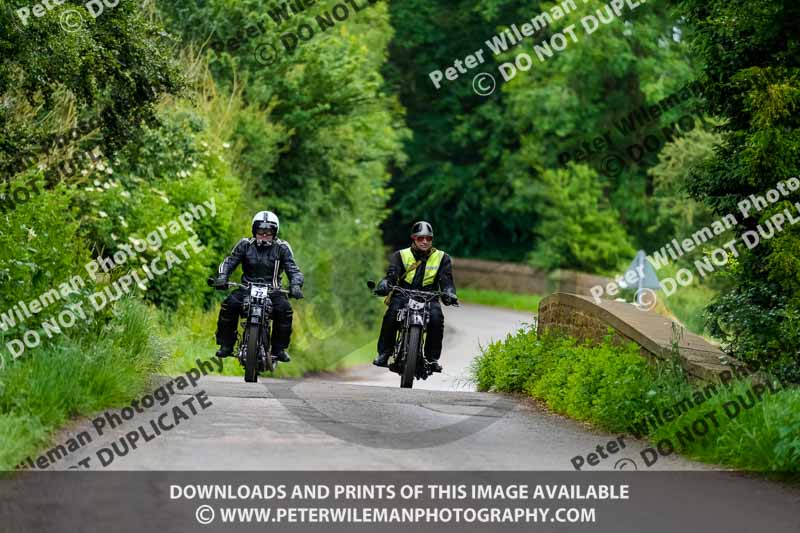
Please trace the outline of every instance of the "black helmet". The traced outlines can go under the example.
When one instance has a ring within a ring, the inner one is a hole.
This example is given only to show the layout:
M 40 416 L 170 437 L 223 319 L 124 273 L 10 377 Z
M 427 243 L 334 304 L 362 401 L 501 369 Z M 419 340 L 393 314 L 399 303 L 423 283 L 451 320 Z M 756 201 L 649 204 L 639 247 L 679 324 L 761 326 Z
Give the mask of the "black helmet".
M 419 236 L 428 236 L 433 237 L 433 230 L 431 224 L 425 221 L 420 221 L 413 224 L 411 236 L 413 238 Z
M 252 221 L 252 235 L 255 239 L 257 230 L 271 230 L 274 238 L 277 238 L 279 227 L 279 219 L 275 214 L 269 211 L 261 211 L 255 215 Z M 256 238 L 256 244 L 260 243 Z M 272 244 L 270 240 L 268 244 Z

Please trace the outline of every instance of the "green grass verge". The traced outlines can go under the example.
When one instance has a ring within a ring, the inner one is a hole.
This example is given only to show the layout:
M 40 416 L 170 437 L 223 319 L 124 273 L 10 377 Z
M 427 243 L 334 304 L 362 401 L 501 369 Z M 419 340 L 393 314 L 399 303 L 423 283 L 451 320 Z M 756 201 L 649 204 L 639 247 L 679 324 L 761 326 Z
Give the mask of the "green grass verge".
M 117 315 L 107 324 L 90 335 L 83 331 L 72 337 L 67 334 L 56 337 L 50 342 L 27 352 L 15 362 L 8 362 L 0 372 L 0 470 L 12 470 L 23 460 L 49 444 L 55 432 L 73 417 L 90 415 L 98 411 L 125 404 L 147 387 L 151 373 L 158 368 L 164 352 L 150 333 L 155 326 L 154 314 L 144 305 L 133 300 L 125 300 L 116 305 Z
M 463 288 L 459 288 L 458 291 L 459 300 L 466 303 L 472 303 L 490 306 L 499 307 L 522 311 L 538 312 L 538 306 L 542 297 L 538 295 L 520 294 L 499 291 Z
M 668 438 L 675 450 L 692 458 L 749 470 L 795 476 L 800 472 L 800 389 L 795 387 L 766 393 L 748 409 L 741 408 L 741 413 L 729 418 L 725 412 L 725 402 L 738 401 L 747 405 L 752 386 L 743 381 L 734 383 L 728 388 L 719 386 L 715 394 L 697 398 L 698 388 L 689 385 L 678 363 L 651 365 L 640 355 L 637 345 L 615 346 L 608 337 L 599 347 L 580 344 L 573 339 L 554 335 L 537 336 L 532 328 L 522 328 L 516 334 L 487 346 L 472 365 L 472 377 L 481 391 L 524 392 L 545 402 L 553 410 L 613 432 L 628 432 L 633 425 L 656 412 L 663 413 L 688 397 L 697 399 L 696 404 L 686 406 L 683 413 L 669 422 L 647 426 L 634 432 L 645 434 L 654 445 Z M 694 430 L 691 439 L 679 437 L 699 419 L 706 419 L 710 429 L 701 436 Z M 713 410 L 716 414 L 717 426 L 706 416 Z

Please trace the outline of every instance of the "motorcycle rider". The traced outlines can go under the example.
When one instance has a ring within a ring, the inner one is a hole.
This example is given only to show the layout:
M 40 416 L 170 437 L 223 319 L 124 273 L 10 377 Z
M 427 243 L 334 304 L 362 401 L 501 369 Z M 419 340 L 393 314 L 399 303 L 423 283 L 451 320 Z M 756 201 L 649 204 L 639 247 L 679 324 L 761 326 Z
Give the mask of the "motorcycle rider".
M 292 249 L 288 242 L 278 239 L 279 219 L 272 211 L 261 211 L 253 217 L 251 226 L 252 238 L 243 238 L 235 245 L 230 254 L 220 265 L 214 285 L 218 290 L 227 288 L 228 278 L 241 262 L 243 272 L 242 283 L 257 281 L 269 283 L 276 289 L 281 288 L 281 273 L 286 271 L 290 286 L 289 295 L 297 299 L 303 298 L 302 288 L 304 281 L 304 277 L 294 260 Z M 249 290 L 240 287 L 228 296 L 221 305 L 216 332 L 216 340 L 220 347 L 216 353 L 217 357 L 231 357 L 237 336 L 237 326 L 244 298 L 249 295 Z M 286 350 L 289 346 L 291 334 L 293 311 L 285 294 L 280 292 L 270 293 L 273 320 L 272 351 L 281 362 L 289 362 L 290 358 Z
M 400 287 L 413 290 L 432 291 L 440 290 L 445 293 L 441 299 L 446 306 L 458 304 L 452 272 L 452 261 L 449 255 L 433 247 L 433 230 L 431 224 L 425 221 L 420 221 L 413 224 L 411 236 L 412 242 L 410 247 L 395 252 L 391 257 L 386 275 L 375 288 L 374 293 L 383 296 L 388 295 L 399 282 Z M 396 319 L 398 311 L 406 305 L 408 298 L 400 294 L 392 294 L 391 301 L 383 319 L 377 347 L 378 355 L 372 364 L 386 368 L 394 348 L 398 326 Z M 424 349 L 426 359 L 430 362 L 434 372 L 441 372 L 442 368 L 438 361 L 440 357 L 444 330 L 444 317 L 438 301 L 432 301 L 430 307 L 430 315 Z

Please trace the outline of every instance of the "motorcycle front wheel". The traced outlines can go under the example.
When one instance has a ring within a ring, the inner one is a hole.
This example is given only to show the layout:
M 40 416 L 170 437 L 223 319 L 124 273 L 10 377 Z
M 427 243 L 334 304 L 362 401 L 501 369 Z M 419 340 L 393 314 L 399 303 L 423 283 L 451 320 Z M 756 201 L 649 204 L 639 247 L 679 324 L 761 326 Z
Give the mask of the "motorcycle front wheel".
M 420 346 L 422 334 L 422 330 L 421 326 L 411 326 L 408 331 L 407 338 L 405 364 L 403 373 L 401 377 L 401 388 L 412 388 L 415 375 L 417 361 L 420 350 Z
M 259 346 L 259 324 L 253 324 L 248 326 L 248 336 L 246 345 L 245 364 L 245 382 L 258 382 L 258 368 Z
M 277 361 L 273 357 L 270 347 L 270 331 L 269 322 L 266 322 L 264 333 L 264 338 L 262 343 L 265 356 L 265 366 L 267 372 L 273 372 L 277 365 Z

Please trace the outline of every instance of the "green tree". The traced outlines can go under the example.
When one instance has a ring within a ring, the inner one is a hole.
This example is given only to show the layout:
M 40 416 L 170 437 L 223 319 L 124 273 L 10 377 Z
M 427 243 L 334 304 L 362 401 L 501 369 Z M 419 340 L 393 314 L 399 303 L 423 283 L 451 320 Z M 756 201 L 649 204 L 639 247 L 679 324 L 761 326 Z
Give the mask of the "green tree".
M 516 1 L 506 6 L 499 6 L 485 17 L 480 11 L 481 2 L 470 0 L 443 3 L 423 0 L 406 0 L 389 4 L 396 35 L 392 42 L 390 60 L 385 69 L 387 79 L 407 111 L 407 123 L 415 135 L 405 143 L 410 162 L 406 167 L 393 172 L 391 185 L 394 192 L 391 200 L 392 216 L 384 226 L 387 242 L 397 246 L 407 244 L 410 225 L 417 220 L 424 219 L 432 222 L 439 242 L 452 254 L 499 259 L 522 260 L 533 246 L 534 236 L 529 229 L 536 216 L 536 207 L 518 196 L 516 183 L 527 176 L 505 172 L 497 166 L 505 150 L 518 142 L 504 125 L 503 101 L 499 94 L 486 98 L 476 95 L 472 87 L 473 76 L 479 72 L 495 72 L 496 62 L 488 51 L 484 51 L 485 64 L 451 82 L 446 82 L 437 90 L 429 78 L 429 72 L 452 67 L 455 59 L 463 59 L 483 46 L 483 40 L 494 34 L 500 21 L 513 19 L 514 9 L 531 2 Z
M 568 170 L 546 170 L 540 177 L 542 188 L 541 199 L 538 203 L 541 222 L 534 230 L 538 238 L 536 248 L 531 255 L 531 261 L 534 265 L 550 270 L 558 268 L 573 268 L 589 272 L 613 273 L 632 259 L 635 253 L 628 236 L 619 221 L 619 214 L 609 205 L 603 194 L 601 181 L 595 171 L 581 164 Z
M 546 169 L 562 167 L 559 160 L 566 151 L 575 162 L 581 162 L 610 177 L 606 191 L 611 204 L 619 211 L 622 223 L 638 248 L 648 249 L 654 242 L 662 242 L 674 236 L 667 233 L 654 234 L 651 226 L 658 207 L 652 200 L 653 184 L 646 170 L 656 162 L 657 151 L 648 153 L 636 162 L 628 153 L 628 146 L 643 143 L 645 136 L 654 135 L 663 141 L 661 130 L 692 110 L 695 98 L 681 103 L 646 124 L 635 123 L 632 131 L 625 132 L 619 125 L 633 113 L 657 104 L 686 85 L 692 78 L 692 64 L 684 38 L 687 30 L 665 6 L 654 3 L 642 4 L 634 10 L 625 10 L 623 15 L 586 36 L 580 19 L 604 7 L 605 2 L 591 0 L 536 34 L 533 39 L 538 44 L 571 24 L 575 24 L 576 42 L 570 41 L 566 48 L 541 62 L 530 46 L 522 50 L 532 56 L 534 65 L 527 71 L 518 71 L 515 77 L 502 86 L 507 106 L 506 117 L 520 143 L 505 152 L 499 172 L 506 175 L 525 176 L 516 195 L 528 196 L 527 188 L 535 189 L 539 174 Z M 578 152 L 583 142 L 590 142 L 608 132 L 612 144 L 583 160 Z M 619 171 L 607 168 L 608 157 L 617 156 L 625 163 Z M 512 63 L 519 50 L 515 49 L 503 55 L 504 60 Z
M 439 237 L 453 253 L 519 261 L 538 245 L 539 233 L 534 232 L 541 215 L 540 190 L 546 186 L 541 175 L 547 170 L 560 168 L 559 155 L 610 130 L 615 153 L 666 127 L 693 108 L 695 99 L 680 104 L 631 134 L 619 134 L 616 124 L 641 107 L 652 105 L 681 89 L 692 77 L 690 55 L 683 39 L 687 29 L 663 6 L 646 3 L 588 36 L 581 29 L 580 19 L 605 5 L 598 0 L 578 4 L 579 9 L 541 30 L 510 51 L 495 57 L 483 41 L 550 8 L 553 4 L 510 0 L 461 1 L 444 5 L 412 0 L 390 4 L 397 31 L 387 76 L 408 111 L 408 123 L 415 135 L 407 144 L 410 164 L 393 175 L 392 217 L 386 227 L 387 239 L 395 245 L 406 241 L 408 224 L 421 217 L 434 221 Z M 653 184 L 646 170 L 656 162 L 655 152 L 635 163 L 631 162 L 609 180 L 603 192 L 620 216 L 620 223 L 639 248 L 672 238 L 665 229 L 652 226 L 659 206 L 652 200 Z M 487 63 L 436 90 L 427 75 L 435 69 L 442 70 L 482 47 Z M 573 23 L 580 40 L 541 64 L 531 48 Z M 512 62 L 520 51 L 533 56 L 534 66 L 504 84 L 497 65 Z M 500 85 L 491 97 L 481 97 L 472 92 L 472 79 L 476 72 L 493 72 Z M 602 174 L 603 155 L 585 163 Z M 489 234 L 493 246 L 485 246 Z
M 723 141 L 714 158 L 689 174 L 689 189 L 693 196 L 713 208 L 716 214 L 737 213 L 739 234 L 754 229 L 775 213 L 787 209 L 797 210 L 792 204 L 800 199 L 797 193 L 745 219 L 738 211 L 737 204 L 752 194 L 762 194 L 782 180 L 800 174 L 800 61 L 800 34 L 795 30 L 800 14 L 800 4 L 792 0 L 710 0 L 685 0 L 679 3 L 682 13 L 697 30 L 691 46 L 704 63 L 701 80 L 709 111 L 728 120 L 722 128 Z M 734 286 L 733 290 L 719 297 L 710 308 L 712 332 L 725 340 L 729 348 L 736 356 L 756 365 L 775 371 L 784 378 L 800 381 L 800 281 L 797 257 L 800 250 L 800 228 L 789 225 L 771 239 L 765 239 L 752 250 L 741 248 L 741 255 L 726 273 Z
M 713 212 L 703 202 L 692 199 L 687 192 L 689 170 L 703 163 L 714 156 L 714 148 L 721 140 L 721 134 L 699 127 L 665 145 L 658 155 L 658 163 L 649 169 L 648 174 L 653 180 L 653 200 L 656 206 L 656 217 L 653 225 L 657 228 L 655 233 L 674 235 L 678 238 L 692 233 L 701 227 L 709 226 L 715 219 Z
M 178 93 L 183 84 L 170 50 L 171 43 L 160 28 L 149 21 L 137 2 L 120 2 L 114 9 L 105 9 L 101 16 L 94 19 L 80 0 L 68 0 L 48 11 L 41 17 L 30 16 L 26 25 L 16 13 L 16 9 L 33 7 L 24 0 L 9 0 L 0 9 L 0 93 L 4 96 L 0 109 L 0 173 L 4 178 L 34 165 L 47 152 L 64 143 L 57 140 L 60 135 L 70 140 L 77 130 L 94 132 L 91 145 L 84 143 L 83 148 L 98 146 L 109 156 L 136 136 L 142 123 L 156 124 L 156 103 L 165 95 Z M 82 17 L 68 18 L 76 27 L 65 26 L 64 17 L 70 9 Z M 97 127 L 78 128 L 79 123 L 93 124 Z

